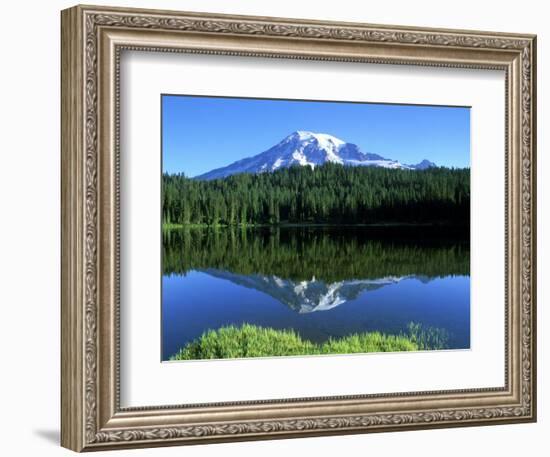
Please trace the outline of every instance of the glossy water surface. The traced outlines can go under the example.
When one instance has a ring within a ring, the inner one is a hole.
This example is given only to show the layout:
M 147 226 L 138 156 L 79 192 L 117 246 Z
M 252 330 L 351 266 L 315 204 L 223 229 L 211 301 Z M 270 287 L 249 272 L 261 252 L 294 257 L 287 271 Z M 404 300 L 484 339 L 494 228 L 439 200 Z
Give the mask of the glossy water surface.
M 442 229 L 401 227 L 310 227 L 237 229 L 221 228 L 216 230 L 197 228 L 164 231 L 163 236 L 162 322 L 162 359 L 166 360 L 186 344 L 199 337 L 205 330 L 246 323 L 278 329 L 293 329 L 304 338 L 318 343 L 360 332 L 377 331 L 394 334 L 404 333 L 411 322 L 420 324 L 425 328 L 443 329 L 448 336 L 447 347 L 452 350 L 470 347 L 470 301 L 469 244 L 465 238 Z

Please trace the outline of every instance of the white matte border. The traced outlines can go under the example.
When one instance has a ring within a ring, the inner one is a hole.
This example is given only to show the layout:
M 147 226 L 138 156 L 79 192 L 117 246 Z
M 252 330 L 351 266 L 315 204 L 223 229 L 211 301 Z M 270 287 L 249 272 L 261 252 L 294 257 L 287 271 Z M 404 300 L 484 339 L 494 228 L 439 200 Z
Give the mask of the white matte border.
M 290 398 L 497 387 L 504 386 L 504 275 L 505 83 L 503 71 L 270 59 L 124 51 L 121 60 L 121 336 L 120 344 L 121 407 L 131 407 L 194 403 Z M 472 202 L 471 225 L 471 350 L 332 356 L 287 357 L 256 359 L 160 363 L 161 334 L 160 195 L 161 162 L 160 139 L 160 93 L 357 101 L 471 106 L 471 182 Z

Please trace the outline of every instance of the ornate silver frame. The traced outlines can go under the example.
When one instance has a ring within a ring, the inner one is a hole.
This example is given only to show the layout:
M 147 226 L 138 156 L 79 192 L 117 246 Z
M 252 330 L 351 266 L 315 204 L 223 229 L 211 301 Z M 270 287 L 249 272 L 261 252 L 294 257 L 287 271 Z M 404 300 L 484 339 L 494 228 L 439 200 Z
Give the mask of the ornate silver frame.
M 78 6 L 62 11 L 62 437 L 62 445 L 75 451 L 260 439 L 536 421 L 536 272 L 535 165 L 536 36 L 526 35 L 238 16 L 84 6 Z M 119 302 L 118 226 L 119 190 L 118 182 L 119 58 L 124 49 L 360 62 L 405 64 L 505 70 L 506 74 L 506 247 L 506 387 L 456 391 L 271 400 L 211 404 L 122 409 L 119 400 L 118 306 Z

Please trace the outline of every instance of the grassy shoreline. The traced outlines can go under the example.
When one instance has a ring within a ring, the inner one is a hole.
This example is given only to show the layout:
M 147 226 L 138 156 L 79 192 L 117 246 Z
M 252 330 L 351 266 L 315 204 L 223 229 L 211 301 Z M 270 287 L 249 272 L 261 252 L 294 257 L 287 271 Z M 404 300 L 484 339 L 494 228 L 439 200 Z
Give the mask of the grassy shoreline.
M 203 333 L 201 337 L 189 343 L 172 356 L 169 360 L 193 360 L 285 356 L 342 354 L 413 351 L 428 349 L 443 349 L 445 345 L 442 334 L 432 329 L 425 330 L 418 324 L 410 323 L 409 328 L 409 334 L 394 335 L 377 332 L 369 332 L 354 334 L 336 339 L 332 339 L 320 344 L 303 339 L 293 330 L 279 330 L 247 324 L 238 327 L 233 325 L 222 327 L 217 330 L 209 330 Z
M 162 223 L 162 230 L 176 230 L 198 228 L 216 229 L 225 228 L 284 228 L 317 227 L 321 228 L 326 227 L 354 227 L 377 228 L 389 228 L 394 227 L 398 228 L 403 227 L 419 228 L 424 227 L 457 227 L 457 225 L 450 222 L 442 221 L 440 222 L 419 222 L 421 223 L 407 222 L 401 223 L 395 222 L 361 223 L 356 224 L 346 223 L 339 224 L 306 222 L 298 223 L 289 223 L 283 222 L 276 224 L 265 224 L 261 223 L 253 224 L 254 223 L 226 225 L 228 224 L 196 224 Z

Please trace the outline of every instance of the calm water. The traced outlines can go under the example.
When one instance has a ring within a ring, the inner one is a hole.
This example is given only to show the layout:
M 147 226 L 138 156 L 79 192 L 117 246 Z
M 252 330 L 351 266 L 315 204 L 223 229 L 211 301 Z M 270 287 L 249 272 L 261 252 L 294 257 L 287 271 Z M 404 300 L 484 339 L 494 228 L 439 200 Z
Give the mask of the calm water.
M 174 230 L 163 233 L 162 356 L 165 361 L 187 343 L 199 337 L 205 330 L 246 323 L 279 329 L 293 329 L 306 339 L 318 342 L 355 333 L 375 330 L 395 334 L 406 332 L 409 322 L 419 323 L 425 328 L 443 329 L 448 335 L 449 349 L 470 348 L 470 286 L 468 241 L 461 238 L 443 238 L 439 230 L 431 229 L 294 227 L 296 228 L 234 230 L 230 229 L 211 230 L 207 229 Z

